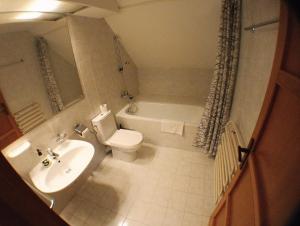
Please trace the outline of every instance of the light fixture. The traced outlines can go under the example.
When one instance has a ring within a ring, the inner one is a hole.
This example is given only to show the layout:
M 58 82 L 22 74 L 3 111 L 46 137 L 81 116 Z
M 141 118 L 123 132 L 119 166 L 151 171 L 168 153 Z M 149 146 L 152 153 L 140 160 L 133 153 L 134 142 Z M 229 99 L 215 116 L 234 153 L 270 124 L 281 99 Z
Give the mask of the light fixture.
M 52 12 L 58 8 L 61 4 L 59 1 L 53 0 L 35 0 L 29 3 L 27 10 L 29 11 L 33 11 L 48 12 Z
M 16 17 L 16 19 L 23 20 L 29 20 L 38 18 L 43 14 L 39 12 L 23 12 L 19 14 Z
M 16 17 L 16 19 L 21 20 L 30 20 L 35 19 L 41 17 L 42 13 L 38 12 L 23 12 L 19 14 Z
M 44 13 L 48 13 L 55 12 L 56 8 L 57 10 L 61 4 L 59 1 L 53 0 L 32 0 L 34 1 L 29 1 L 29 2 L 24 9 L 24 11 L 19 13 L 18 14 L 15 18 L 18 20 L 31 20 L 36 19 L 42 17 Z

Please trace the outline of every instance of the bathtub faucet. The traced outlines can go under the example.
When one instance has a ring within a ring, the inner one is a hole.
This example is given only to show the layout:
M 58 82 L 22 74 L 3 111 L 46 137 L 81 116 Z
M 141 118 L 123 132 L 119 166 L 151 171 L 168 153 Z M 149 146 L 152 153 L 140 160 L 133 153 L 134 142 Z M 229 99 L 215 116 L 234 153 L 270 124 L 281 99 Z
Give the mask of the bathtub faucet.
M 126 99 L 131 100 L 135 97 L 134 96 L 130 94 L 129 93 L 127 90 L 125 90 L 121 92 L 121 97 Z

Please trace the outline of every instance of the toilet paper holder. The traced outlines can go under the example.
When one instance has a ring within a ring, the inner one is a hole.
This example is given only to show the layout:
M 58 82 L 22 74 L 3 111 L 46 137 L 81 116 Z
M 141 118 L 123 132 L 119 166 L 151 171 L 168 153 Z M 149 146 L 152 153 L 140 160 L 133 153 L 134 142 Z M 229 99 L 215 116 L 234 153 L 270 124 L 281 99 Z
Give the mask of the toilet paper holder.
M 87 132 L 89 131 L 88 127 L 84 126 L 86 125 L 80 124 L 76 124 L 74 128 L 75 133 L 79 134 L 81 137 L 84 137 Z

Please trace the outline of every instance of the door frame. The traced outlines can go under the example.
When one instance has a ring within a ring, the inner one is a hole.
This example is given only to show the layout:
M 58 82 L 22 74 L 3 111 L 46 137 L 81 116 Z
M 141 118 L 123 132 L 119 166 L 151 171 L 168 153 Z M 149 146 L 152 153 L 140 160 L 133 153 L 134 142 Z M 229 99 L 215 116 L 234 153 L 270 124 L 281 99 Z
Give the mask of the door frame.
M 265 218 L 263 214 L 263 210 L 260 204 L 262 204 L 262 196 L 258 182 L 258 171 L 259 173 L 255 150 L 259 145 L 266 131 L 269 119 L 276 101 L 275 99 L 278 89 L 278 83 L 281 86 L 292 90 L 293 94 L 300 97 L 300 93 L 299 86 L 300 88 L 299 78 L 295 78 L 282 70 L 282 63 L 285 58 L 286 45 L 290 36 L 289 29 L 291 18 L 295 18 L 295 14 L 300 12 L 294 12 L 292 8 L 288 5 L 288 1 L 281 0 L 279 27 L 275 56 L 270 77 L 268 86 L 263 104 L 251 138 L 248 145 L 250 152 L 246 161 L 242 168 L 238 170 L 220 201 L 217 203 L 217 207 L 213 212 L 210 219 L 210 226 L 219 225 L 224 225 L 228 226 L 230 223 L 231 195 L 235 188 L 246 172 L 250 173 L 251 185 L 251 194 L 249 194 L 253 199 L 253 208 L 254 206 L 253 214 L 255 218 L 254 223 L 255 226 L 262 226 Z M 221 218 L 219 215 L 223 210 L 226 213 L 224 218 L 224 212 Z M 223 221 L 219 221 L 220 217 Z M 219 224 L 221 222 L 224 224 Z

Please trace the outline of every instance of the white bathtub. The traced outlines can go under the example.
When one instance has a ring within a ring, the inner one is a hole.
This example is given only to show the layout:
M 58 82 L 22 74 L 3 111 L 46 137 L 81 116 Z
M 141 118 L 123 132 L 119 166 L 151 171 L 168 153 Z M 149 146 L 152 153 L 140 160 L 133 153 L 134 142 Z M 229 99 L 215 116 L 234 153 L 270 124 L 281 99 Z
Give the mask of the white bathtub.
M 135 102 L 138 108 L 137 112 L 134 114 L 128 114 L 126 111 L 129 106 L 125 106 L 121 111 L 117 113 L 116 117 L 118 122 L 123 128 L 132 129 L 142 132 L 144 136 L 145 142 L 163 146 L 178 148 L 186 150 L 195 150 L 193 143 L 197 129 L 199 123 L 204 109 L 200 106 L 178 104 L 164 103 L 147 102 L 143 101 Z M 185 123 L 183 136 L 178 135 L 174 134 L 166 133 L 161 132 L 161 121 L 164 119 L 179 121 L 183 121 Z

